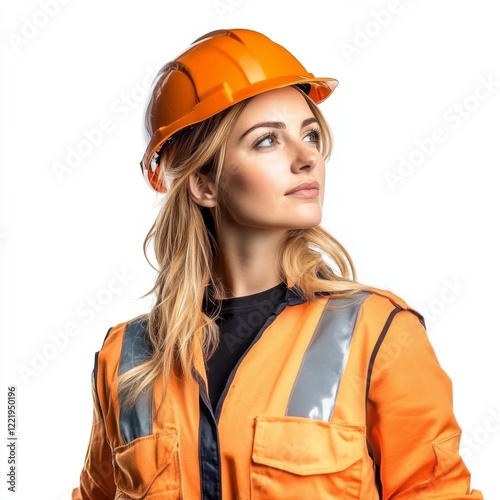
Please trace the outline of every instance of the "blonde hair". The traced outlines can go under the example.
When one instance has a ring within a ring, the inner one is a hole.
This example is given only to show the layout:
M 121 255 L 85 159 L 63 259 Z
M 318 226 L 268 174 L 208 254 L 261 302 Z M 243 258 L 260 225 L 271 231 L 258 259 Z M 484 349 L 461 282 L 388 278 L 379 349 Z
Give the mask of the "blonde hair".
M 160 167 L 168 190 L 158 216 L 144 241 L 144 252 L 153 242 L 158 269 L 156 280 L 150 293 L 154 293 L 156 302 L 149 315 L 148 324 L 152 355 L 149 360 L 120 376 L 119 383 L 128 395 L 127 402 L 132 404 L 143 390 L 150 388 L 158 377 L 163 377 L 164 388 L 171 371 L 182 377 L 192 376 L 196 347 L 195 338 L 201 339 L 201 346 L 206 356 L 210 356 L 218 341 L 218 328 L 215 322 L 216 317 L 209 317 L 203 310 L 203 302 L 209 290 L 217 296 L 223 296 L 224 288 L 213 273 L 217 256 L 217 246 L 215 238 L 216 223 L 206 209 L 199 207 L 192 199 L 189 188 L 189 177 L 196 172 L 211 174 L 218 183 L 223 165 L 226 141 L 237 120 L 251 99 L 237 104 L 206 120 L 176 134 L 160 154 Z M 280 244 L 278 269 L 283 280 L 299 289 L 307 301 L 315 300 L 317 292 L 333 293 L 337 296 L 351 294 L 362 286 L 356 282 L 354 266 L 347 252 L 337 240 L 321 227 L 289 231 Z M 327 160 L 333 147 L 333 139 L 327 123 L 314 102 L 305 95 L 306 100 L 320 127 L 321 133 L 320 151 Z

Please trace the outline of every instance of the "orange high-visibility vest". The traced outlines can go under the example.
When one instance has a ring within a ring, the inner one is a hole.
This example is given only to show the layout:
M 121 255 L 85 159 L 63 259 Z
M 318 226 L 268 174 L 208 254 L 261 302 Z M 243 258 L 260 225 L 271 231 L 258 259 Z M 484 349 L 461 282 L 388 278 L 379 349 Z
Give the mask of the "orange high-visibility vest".
M 348 298 L 319 297 L 317 301 L 305 302 L 295 288 L 288 288 L 286 303 L 277 309 L 233 371 L 214 415 L 209 401 L 203 355 L 199 347 L 193 377 L 183 380 L 170 375 L 165 399 L 156 415 L 154 411 L 162 395 L 162 383 L 158 380 L 152 391 L 143 393 L 132 407 L 122 405 L 126 395 L 117 386 L 117 376 L 145 361 L 150 354 L 146 318 L 139 318 L 111 329 L 97 358 L 94 370 L 94 419 L 89 447 L 79 487 L 73 491 L 73 499 L 250 500 L 297 500 L 342 499 L 346 500 L 405 499 L 475 500 L 483 498 L 479 491 L 470 491 L 470 475 L 458 452 L 461 431 L 453 415 L 451 383 L 437 361 L 420 317 L 395 295 L 381 291 L 359 292 Z

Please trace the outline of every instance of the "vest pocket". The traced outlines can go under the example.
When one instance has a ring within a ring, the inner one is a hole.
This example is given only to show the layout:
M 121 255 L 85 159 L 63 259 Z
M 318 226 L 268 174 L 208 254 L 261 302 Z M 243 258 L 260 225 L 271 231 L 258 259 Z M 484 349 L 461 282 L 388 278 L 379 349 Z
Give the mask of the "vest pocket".
M 298 417 L 256 417 L 255 422 L 255 429 L 251 469 L 251 499 L 273 499 L 302 500 L 306 498 L 341 498 L 347 500 L 360 500 L 360 495 L 366 439 L 364 425 L 345 425 Z
M 114 451 L 115 480 L 118 489 L 116 498 L 123 499 L 142 499 L 156 497 L 171 500 L 181 500 L 181 488 L 179 454 L 179 429 L 172 427 L 158 433 L 136 439 L 125 445 L 117 447 Z

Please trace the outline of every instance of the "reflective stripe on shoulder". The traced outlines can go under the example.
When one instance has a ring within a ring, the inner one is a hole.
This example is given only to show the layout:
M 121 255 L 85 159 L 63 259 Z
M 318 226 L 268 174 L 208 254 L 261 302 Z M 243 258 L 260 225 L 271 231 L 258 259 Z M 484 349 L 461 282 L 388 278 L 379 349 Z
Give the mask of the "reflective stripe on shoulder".
M 131 406 L 124 405 L 128 395 L 128 391 L 119 388 L 118 394 L 120 409 L 120 414 L 119 421 L 122 438 L 126 443 L 138 438 L 152 434 L 152 415 L 153 395 L 151 390 L 144 391 Z M 126 325 L 124 335 L 118 373 L 120 375 L 145 362 L 151 357 L 152 351 L 148 335 L 148 321 L 144 318 L 140 318 Z
M 303 359 L 289 399 L 286 415 L 310 418 L 329 422 L 335 407 L 337 394 L 349 353 L 352 338 L 359 311 L 365 299 L 371 293 L 362 291 L 357 293 L 351 297 L 339 299 L 329 299 L 326 305 Z

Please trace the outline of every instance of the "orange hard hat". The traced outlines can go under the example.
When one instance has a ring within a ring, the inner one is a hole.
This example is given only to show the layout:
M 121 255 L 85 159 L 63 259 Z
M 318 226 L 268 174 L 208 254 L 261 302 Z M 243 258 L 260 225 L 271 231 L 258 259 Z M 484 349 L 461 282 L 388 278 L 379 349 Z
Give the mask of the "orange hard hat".
M 184 52 L 161 68 L 153 83 L 145 111 L 144 130 L 147 147 L 141 163 L 145 179 L 152 188 L 163 193 L 166 189 L 162 182 L 158 165 L 159 151 L 166 141 L 179 130 L 204 120 L 233 105 L 246 99 L 267 91 L 291 85 L 300 85 L 313 101 L 320 103 L 330 95 L 338 84 L 338 80 L 331 78 L 318 78 L 308 72 L 294 56 L 284 48 L 260 33 L 246 29 L 215 30 L 199 38 Z

